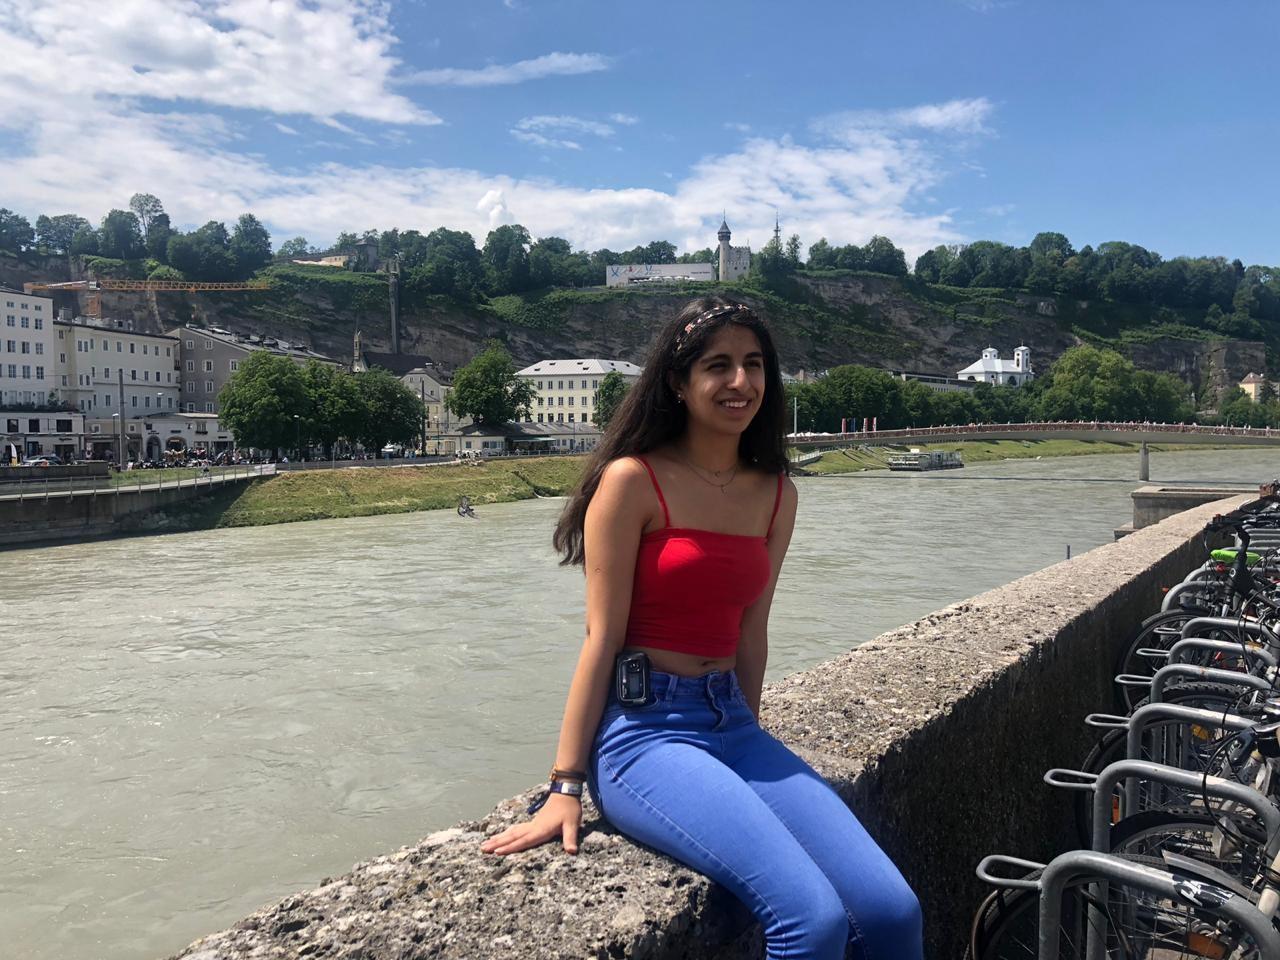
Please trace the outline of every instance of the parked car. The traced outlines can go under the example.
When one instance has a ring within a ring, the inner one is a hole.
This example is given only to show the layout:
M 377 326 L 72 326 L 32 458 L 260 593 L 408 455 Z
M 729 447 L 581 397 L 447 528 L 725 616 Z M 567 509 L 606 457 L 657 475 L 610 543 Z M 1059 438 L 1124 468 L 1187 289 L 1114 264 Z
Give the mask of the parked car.
M 62 465 L 62 459 L 56 455 L 50 454 L 23 460 L 23 466 L 39 466 Z

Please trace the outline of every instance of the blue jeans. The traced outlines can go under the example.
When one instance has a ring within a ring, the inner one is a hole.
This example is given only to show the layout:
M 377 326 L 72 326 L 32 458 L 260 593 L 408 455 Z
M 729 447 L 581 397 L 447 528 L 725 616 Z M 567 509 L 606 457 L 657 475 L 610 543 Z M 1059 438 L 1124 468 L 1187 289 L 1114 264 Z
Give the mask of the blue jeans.
M 727 888 L 747 906 L 763 926 L 768 960 L 811 958 L 842 960 L 850 941 L 859 960 L 920 960 L 923 954 L 921 910 L 913 891 L 837 794 L 807 764 L 759 726 L 732 671 L 690 678 L 654 671 L 651 678 L 657 701 L 647 707 L 623 707 L 611 691 L 594 741 L 587 772 L 590 790 L 603 817 L 622 833 L 685 864 Z

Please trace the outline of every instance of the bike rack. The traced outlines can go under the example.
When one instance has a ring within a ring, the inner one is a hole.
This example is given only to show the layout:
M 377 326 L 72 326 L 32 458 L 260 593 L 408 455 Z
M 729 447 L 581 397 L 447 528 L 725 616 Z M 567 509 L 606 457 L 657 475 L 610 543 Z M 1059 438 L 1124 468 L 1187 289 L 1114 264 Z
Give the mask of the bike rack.
M 1241 730 L 1256 725 L 1256 720 L 1233 714 L 1226 714 L 1207 709 L 1167 703 L 1151 703 L 1139 708 L 1128 719 L 1126 739 L 1126 760 L 1141 762 L 1142 738 L 1148 728 L 1158 721 L 1170 719 L 1182 721 L 1189 725 L 1196 724 L 1231 730 Z M 1125 787 L 1124 805 L 1127 810 L 1136 811 L 1139 805 L 1138 783 L 1133 781 L 1127 781 Z M 1156 761 L 1147 761 L 1160 763 L 1168 759 L 1163 753 Z
M 1263 678 L 1228 670 L 1210 668 L 1189 664 L 1170 664 L 1157 671 L 1151 682 L 1150 702 L 1161 702 L 1164 689 L 1173 678 L 1188 677 L 1204 681 L 1216 682 L 1249 688 L 1259 692 L 1269 692 L 1272 688 L 1271 682 Z
M 1054 858 L 1045 868 L 1040 878 L 1038 960 L 1059 960 L 1059 930 L 1063 896 L 1069 883 L 1082 877 L 1098 874 L 1103 880 L 1092 885 L 1095 902 L 1106 903 L 1108 886 L 1112 882 L 1122 883 L 1174 900 L 1212 911 L 1243 927 L 1259 946 L 1263 958 L 1280 957 L 1280 934 L 1269 919 L 1248 901 L 1229 890 L 1203 880 L 1188 872 L 1158 870 L 1095 851 L 1073 851 Z M 1091 905 L 1086 956 L 1092 960 L 1105 960 L 1106 951 L 1101 913 Z
M 1240 655 L 1256 659 L 1267 667 L 1273 669 L 1277 666 L 1277 657 L 1264 647 L 1237 642 L 1197 638 L 1187 638 L 1178 641 L 1167 651 L 1168 661 L 1172 663 L 1183 663 L 1182 656 L 1195 651 L 1209 651 Z

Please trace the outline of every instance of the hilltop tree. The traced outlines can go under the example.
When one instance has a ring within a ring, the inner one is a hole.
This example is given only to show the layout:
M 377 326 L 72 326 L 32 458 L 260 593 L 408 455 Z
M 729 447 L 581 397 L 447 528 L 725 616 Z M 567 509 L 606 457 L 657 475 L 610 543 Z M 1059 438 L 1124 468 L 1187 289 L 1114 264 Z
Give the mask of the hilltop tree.
M 246 213 L 240 216 L 228 243 L 228 249 L 234 262 L 234 274 L 237 279 L 248 278 L 271 261 L 272 255 L 270 234 L 252 214 Z
M 170 219 L 167 213 L 162 212 L 154 217 L 145 231 L 145 246 L 147 254 L 163 264 L 167 262 L 169 240 L 174 234 L 170 224 Z
M 483 285 L 484 269 L 479 252 L 470 233 L 441 227 L 434 230 L 423 239 L 421 247 L 413 240 L 411 263 L 409 259 L 408 286 L 426 293 L 447 295 L 459 300 L 472 300 L 479 294 Z
M 77 228 L 73 236 L 69 251 L 73 255 L 96 255 L 99 251 L 97 231 L 87 223 Z
M 524 227 L 517 224 L 500 226 L 488 234 L 481 255 L 488 277 L 488 287 L 494 293 L 499 295 L 525 291 L 529 286 L 529 270 L 528 247 L 530 243 L 530 235 Z
M 105 257 L 128 260 L 140 258 L 144 251 L 143 237 L 138 217 L 133 212 L 113 209 L 102 220 L 98 234 L 99 253 Z
M 277 250 L 277 256 L 284 258 L 302 257 L 318 253 L 317 249 L 310 246 L 305 237 L 299 236 L 283 242 Z
M 151 194 L 141 193 L 135 193 L 129 201 L 129 208 L 137 217 L 143 234 L 146 234 L 151 224 L 156 218 L 164 213 L 164 209 L 160 200 Z
M 629 389 L 629 384 L 622 374 L 616 371 L 611 371 L 602 378 L 596 396 L 595 421 L 601 431 L 605 429 L 619 408 Z
M 35 233 L 27 218 L 4 208 L 0 208 L 0 250 L 7 250 L 14 253 L 24 252 L 33 246 L 35 239 Z
M 83 218 L 73 214 L 61 214 L 50 217 L 42 215 L 37 218 L 35 229 L 37 245 L 51 253 L 69 253 L 77 231 L 83 228 L 91 228 L 89 222 Z
M 478 424 L 499 425 L 515 419 L 522 413 L 527 416 L 537 394 L 529 381 L 517 377 L 514 363 L 507 349 L 499 341 L 489 341 L 484 351 L 455 373 L 452 388 L 446 400 L 447 408 L 458 417 L 470 417 Z

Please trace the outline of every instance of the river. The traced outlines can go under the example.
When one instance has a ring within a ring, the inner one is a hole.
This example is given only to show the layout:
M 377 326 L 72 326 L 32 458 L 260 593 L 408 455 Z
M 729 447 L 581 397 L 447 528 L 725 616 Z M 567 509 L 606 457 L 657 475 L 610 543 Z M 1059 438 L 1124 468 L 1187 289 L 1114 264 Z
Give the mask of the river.
M 0 553 L 4 656 L 0 669 L 0 925 L 7 954 L 37 960 L 80 957 L 120 960 L 166 955 L 284 895 L 462 819 L 482 816 L 497 801 L 541 780 L 553 759 L 561 708 L 583 631 L 582 574 L 557 566 L 548 542 L 559 500 L 482 506 L 478 522 L 444 511 L 91 542 Z M 1077 553 L 1111 540 L 1114 528 L 1130 519 L 1136 454 L 981 464 L 942 474 L 801 479 L 797 529 L 777 592 L 770 630 L 770 679 L 814 665 L 901 623 Z M 1255 484 L 1280 472 L 1280 455 L 1260 450 L 1151 454 L 1153 480 Z

